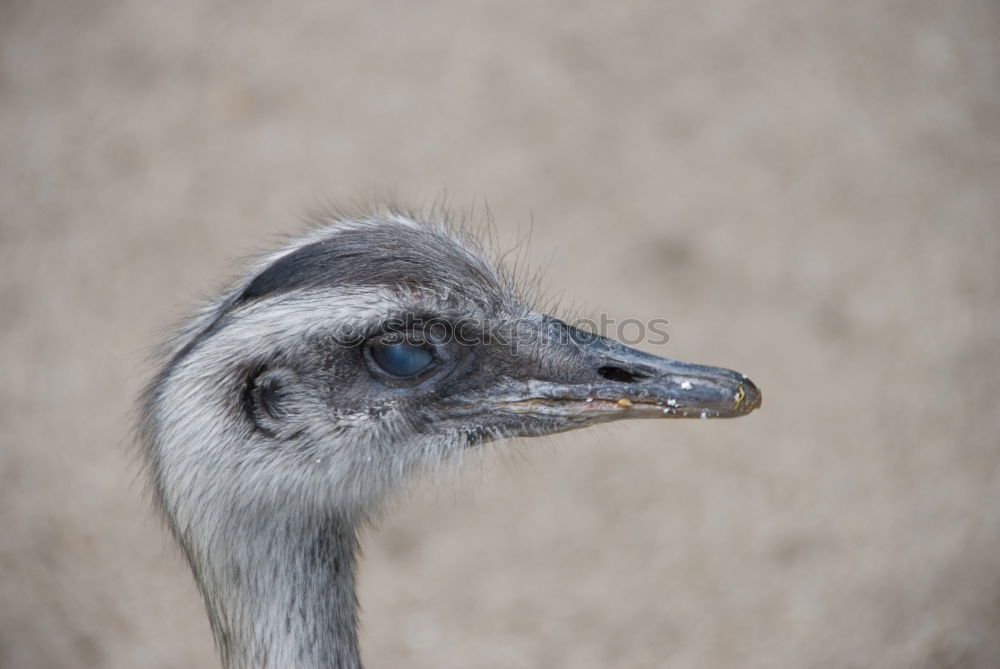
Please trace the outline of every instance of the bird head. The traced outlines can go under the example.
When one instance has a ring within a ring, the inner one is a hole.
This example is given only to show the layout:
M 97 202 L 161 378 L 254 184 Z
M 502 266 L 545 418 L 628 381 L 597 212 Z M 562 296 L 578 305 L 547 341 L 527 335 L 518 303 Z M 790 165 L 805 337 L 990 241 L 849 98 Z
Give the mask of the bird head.
M 335 508 L 346 514 L 359 513 L 415 469 L 438 463 L 479 444 L 499 438 L 544 435 L 627 418 L 731 417 L 746 414 L 760 405 L 760 392 L 746 377 L 733 371 L 671 360 L 640 351 L 531 309 L 507 273 L 492 263 L 473 240 L 449 227 L 395 214 L 347 219 L 321 227 L 262 261 L 182 331 L 168 353 L 166 363 L 146 394 L 143 427 L 156 485 L 176 528 L 182 532 L 194 523 L 208 497 L 224 496 L 220 508 L 241 509 L 250 504 L 254 513 L 290 508 Z

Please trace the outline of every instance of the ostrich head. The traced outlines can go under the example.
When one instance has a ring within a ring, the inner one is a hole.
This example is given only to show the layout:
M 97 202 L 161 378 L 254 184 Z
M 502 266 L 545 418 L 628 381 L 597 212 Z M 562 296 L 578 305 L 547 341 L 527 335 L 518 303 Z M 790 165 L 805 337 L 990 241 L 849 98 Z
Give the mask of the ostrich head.
M 342 219 L 319 228 L 259 262 L 242 280 L 185 326 L 168 347 L 163 365 L 142 399 L 141 436 L 155 493 L 205 598 L 215 638 L 227 667 L 358 666 L 353 574 L 357 527 L 382 498 L 414 471 L 443 462 L 486 441 L 507 437 L 544 435 L 624 418 L 727 417 L 745 414 L 761 404 L 758 389 L 740 373 L 652 356 L 534 311 L 522 299 L 509 275 L 489 262 L 475 241 L 447 226 L 396 213 Z

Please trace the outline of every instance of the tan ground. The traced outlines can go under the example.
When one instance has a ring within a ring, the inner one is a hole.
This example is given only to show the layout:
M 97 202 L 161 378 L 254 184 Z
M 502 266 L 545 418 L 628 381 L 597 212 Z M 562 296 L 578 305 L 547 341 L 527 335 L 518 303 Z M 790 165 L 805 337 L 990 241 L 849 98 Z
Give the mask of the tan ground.
M 545 286 L 592 310 L 624 318 L 669 317 L 673 340 L 658 353 L 739 368 L 764 388 L 764 408 L 745 420 L 624 425 L 514 446 L 520 457 L 490 458 L 458 482 L 446 480 L 420 490 L 368 541 L 362 576 L 365 654 L 370 667 L 594 667 L 909 668 L 1000 667 L 1000 26 L 996 2 L 503 2 L 99 2 L 6 0 L 0 17 L 0 668 L 215 666 L 210 635 L 188 573 L 147 511 L 127 455 L 130 404 L 145 375 L 143 356 L 183 308 L 226 273 L 229 260 L 263 244 L 318 205 L 386 195 L 419 205 L 446 193 L 455 206 L 490 204 L 502 233 L 512 237 L 534 220 L 533 259 L 549 264 Z

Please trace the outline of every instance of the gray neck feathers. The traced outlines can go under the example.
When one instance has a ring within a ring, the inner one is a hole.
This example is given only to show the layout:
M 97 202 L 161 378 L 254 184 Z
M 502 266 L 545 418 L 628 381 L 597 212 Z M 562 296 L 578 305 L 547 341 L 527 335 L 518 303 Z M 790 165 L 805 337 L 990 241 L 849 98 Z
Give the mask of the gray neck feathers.
M 357 541 L 354 524 L 340 518 L 311 518 L 289 514 L 278 518 L 233 518 L 233 523 L 213 535 L 203 551 L 187 550 L 206 602 L 215 638 L 227 669 L 293 668 L 300 669 L 326 668 L 353 669 L 361 667 L 356 633 L 357 619 L 355 572 Z

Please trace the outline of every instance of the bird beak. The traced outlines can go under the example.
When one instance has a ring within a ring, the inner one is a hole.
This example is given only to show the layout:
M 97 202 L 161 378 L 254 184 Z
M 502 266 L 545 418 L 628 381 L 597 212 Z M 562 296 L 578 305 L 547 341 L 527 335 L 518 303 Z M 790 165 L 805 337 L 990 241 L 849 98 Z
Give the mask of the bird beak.
M 550 317 L 542 317 L 543 341 L 539 347 L 521 358 L 524 362 L 510 385 L 494 396 L 495 408 L 505 413 L 520 414 L 522 418 L 539 420 L 558 431 L 608 421 L 633 418 L 724 418 L 742 416 L 761 406 L 761 391 L 745 375 L 727 369 L 678 361 L 649 354 L 608 338 L 583 331 Z M 532 433 L 530 428 L 521 433 Z

